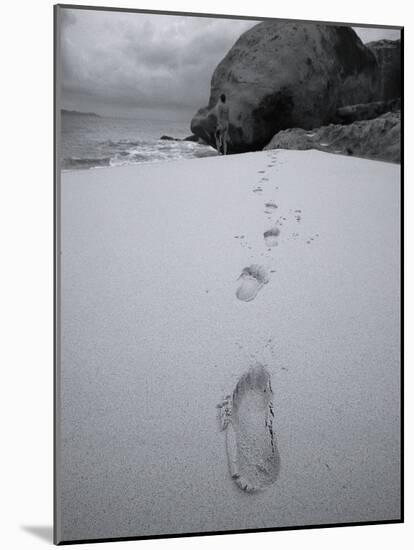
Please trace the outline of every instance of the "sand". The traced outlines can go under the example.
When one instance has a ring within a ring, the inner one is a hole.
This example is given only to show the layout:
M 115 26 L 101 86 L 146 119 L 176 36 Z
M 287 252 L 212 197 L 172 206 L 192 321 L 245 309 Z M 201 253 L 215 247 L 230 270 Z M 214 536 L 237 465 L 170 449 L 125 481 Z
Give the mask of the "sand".
M 308 151 L 268 151 L 259 153 L 62 173 L 62 284 L 61 433 L 58 538 L 63 540 L 152 535 L 397 519 L 400 515 L 400 240 L 400 165 Z M 226 452 L 225 431 L 221 431 L 216 407 L 235 387 L 241 375 L 257 361 L 264 365 L 272 380 L 275 434 L 280 458 L 280 471 L 275 482 L 262 491 L 246 494 L 231 480 Z M 263 266 L 270 278 L 250 302 L 236 298 L 240 274 L 251 265 Z M 263 235 L 276 226 L 280 231 L 269 247 Z

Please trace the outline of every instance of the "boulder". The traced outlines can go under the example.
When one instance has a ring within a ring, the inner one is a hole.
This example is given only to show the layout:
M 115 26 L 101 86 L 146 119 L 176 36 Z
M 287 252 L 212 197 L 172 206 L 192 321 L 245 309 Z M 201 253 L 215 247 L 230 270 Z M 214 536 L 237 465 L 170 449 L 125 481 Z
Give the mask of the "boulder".
M 300 150 L 315 149 L 323 151 L 391 162 L 400 162 L 401 132 L 401 119 L 400 112 L 390 112 L 371 120 L 357 121 L 347 125 L 341 125 L 333 124 L 309 131 L 299 128 L 294 128 L 278 132 L 264 149 L 291 149 Z
M 375 101 L 378 84 L 378 66 L 375 56 L 370 49 L 364 46 L 351 27 L 306 23 L 270 21 L 261 22 L 242 35 L 217 67 L 212 77 L 209 104 L 197 112 L 191 123 L 191 131 L 211 145 L 215 146 L 215 132 L 217 125 L 216 106 L 221 93 L 226 94 L 229 110 L 229 151 L 234 153 L 262 149 L 275 133 L 283 129 L 294 127 L 309 129 L 336 121 L 336 111 L 341 106 Z
M 375 55 L 379 68 L 380 81 L 379 86 L 379 95 L 378 99 L 383 100 L 389 100 L 401 97 L 401 70 L 402 66 L 401 47 L 401 40 L 390 40 L 384 39 L 366 44 Z

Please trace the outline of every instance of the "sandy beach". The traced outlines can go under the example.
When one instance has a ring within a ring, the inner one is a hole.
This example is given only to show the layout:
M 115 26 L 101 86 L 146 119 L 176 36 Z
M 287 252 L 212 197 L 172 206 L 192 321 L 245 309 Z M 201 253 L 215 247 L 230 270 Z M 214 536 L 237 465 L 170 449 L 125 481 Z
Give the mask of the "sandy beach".
M 317 152 L 283 150 L 62 173 L 61 329 L 62 335 L 61 380 L 60 516 L 59 535 L 63 540 L 136 536 L 386 520 L 400 518 L 400 165 Z M 230 479 L 224 432 L 220 431 L 216 405 L 234 388 L 241 375 L 257 361 L 264 365 L 272 378 L 275 431 L 281 466 L 276 482 L 258 493 L 246 494 Z M 260 264 L 270 277 L 250 302 L 236 298 L 243 269 Z M 263 234 L 277 226 L 272 241 Z

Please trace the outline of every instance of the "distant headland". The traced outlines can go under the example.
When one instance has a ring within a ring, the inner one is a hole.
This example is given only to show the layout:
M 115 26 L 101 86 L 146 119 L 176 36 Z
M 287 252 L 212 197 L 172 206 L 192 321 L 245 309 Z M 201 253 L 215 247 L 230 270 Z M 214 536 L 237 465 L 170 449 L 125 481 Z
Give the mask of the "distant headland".
M 77 115 L 88 116 L 99 117 L 101 116 L 93 112 L 82 112 L 74 110 L 71 110 L 61 109 L 61 114 L 68 115 Z

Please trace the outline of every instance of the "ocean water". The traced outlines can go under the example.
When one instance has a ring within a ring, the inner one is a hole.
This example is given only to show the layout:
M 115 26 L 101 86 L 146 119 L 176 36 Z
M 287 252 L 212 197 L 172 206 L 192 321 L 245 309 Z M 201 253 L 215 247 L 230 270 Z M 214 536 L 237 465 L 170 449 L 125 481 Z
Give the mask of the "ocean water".
M 159 139 L 164 134 L 175 138 L 182 139 L 190 135 L 189 122 L 185 123 L 178 121 L 160 121 L 100 116 L 86 114 L 62 112 L 61 149 L 61 166 L 62 170 L 84 169 L 107 166 L 116 166 L 173 160 L 177 159 L 213 156 L 217 154 L 212 147 L 188 141 L 172 141 Z

